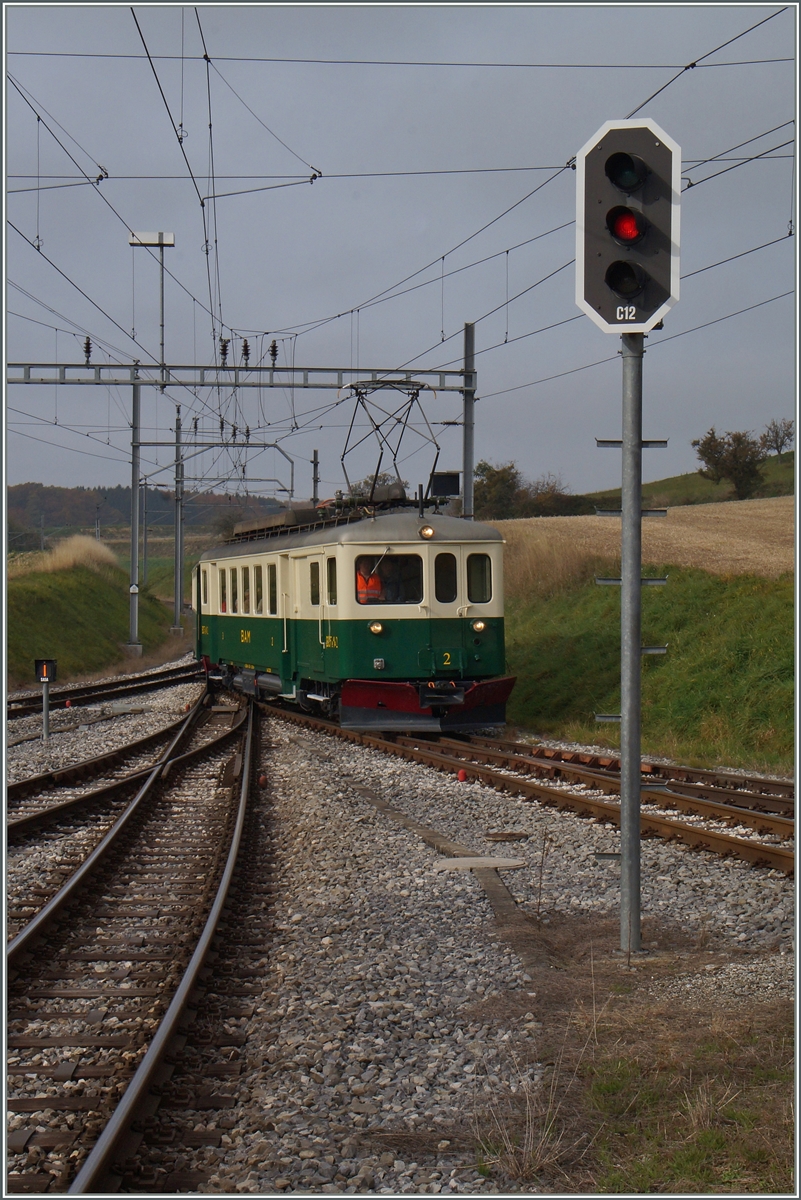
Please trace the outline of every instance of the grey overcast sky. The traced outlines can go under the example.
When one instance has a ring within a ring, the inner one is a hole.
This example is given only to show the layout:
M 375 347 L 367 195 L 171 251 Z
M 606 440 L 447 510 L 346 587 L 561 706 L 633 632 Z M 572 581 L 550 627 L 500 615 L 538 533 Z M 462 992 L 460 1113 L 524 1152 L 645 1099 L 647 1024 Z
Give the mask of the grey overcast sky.
M 565 165 L 605 120 L 636 114 L 653 118 L 682 148 L 682 299 L 645 343 L 644 437 L 669 439 L 669 449 L 646 451 L 646 480 L 696 469 L 691 441 L 709 429 L 760 431 L 770 419 L 793 416 L 797 389 L 795 327 L 796 238 L 787 237 L 795 211 L 797 5 L 697 4 L 437 5 L 6 5 L 6 358 L 12 362 L 83 362 L 83 337 L 92 336 L 92 362 L 159 361 L 158 261 L 128 246 L 128 231 L 173 231 L 176 248 L 165 251 L 166 361 L 212 363 L 220 333 L 232 340 L 228 361 L 241 361 L 243 337 L 250 343 L 250 365 L 269 361 L 269 343 L 276 338 L 279 365 L 376 368 L 461 366 L 463 322 L 476 321 L 476 458 L 516 463 L 528 478 L 556 474 L 574 493 L 619 485 L 619 457 L 593 439 L 620 436 L 619 337 L 598 330 L 574 301 L 575 173 Z M 130 481 L 130 388 L 7 387 L 8 481 L 105 487 Z M 310 496 L 312 451 L 319 449 L 323 496 L 344 485 L 340 461 L 354 402 L 318 391 L 191 392 L 173 387 L 162 397 L 145 388 L 142 416 L 147 440 L 170 440 L 178 402 L 186 429 L 197 416 L 199 436 L 219 437 L 220 418 L 280 446 L 295 462 L 295 494 Z M 289 480 L 284 456 L 223 450 L 194 459 L 206 487 L 242 488 L 241 477 Z M 461 467 L 461 431 L 459 395 L 424 395 L 423 409 L 442 446 L 439 470 Z M 412 432 L 403 443 L 401 471 L 413 485 L 427 478 L 433 462 L 430 446 Z M 147 450 L 142 467 L 154 483 L 170 485 L 169 448 Z M 370 440 L 345 460 L 352 479 L 373 470 L 378 452 Z

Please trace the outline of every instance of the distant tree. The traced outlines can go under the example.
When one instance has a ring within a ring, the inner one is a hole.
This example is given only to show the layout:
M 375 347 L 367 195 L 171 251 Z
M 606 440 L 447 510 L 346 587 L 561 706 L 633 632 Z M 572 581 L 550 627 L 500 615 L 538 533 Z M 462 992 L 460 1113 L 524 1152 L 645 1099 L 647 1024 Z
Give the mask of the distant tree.
M 548 473 L 534 481 L 526 480 L 514 461 L 496 467 L 482 459 L 475 467 L 474 506 L 475 516 L 480 520 L 496 520 L 555 515 L 568 515 L 594 511 L 593 505 L 584 497 L 571 495 L 559 477 Z
M 235 525 L 243 520 L 243 509 L 238 506 L 220 506 L 219 510 L 214 516 L 212 522 L 212 529 L 215 534 L 225 539 L 233 536 Z
M 794 442 L 794 423 L 792 419 L 780 419 L 769 422 L 759 440 L 763 449 L 775 451 L 780 462 L 782 452 Z
M 474 514 L 480 520 L 496 520 L 512 518 L 518 515 L 519 494 L 523 486 L 523 476 L 513 461 L 496 467 L 482 459 L 475 467 L 474 500 Z
M 737 499 L 741 500 L 750 497 L 764 479 L 760 466 L 767 456 L 767 451 L 761 443 L 751 436 L 749 431 L 727 432 L 720 437 L 712 426 L 703 439 L 693 440 L 692 445 L 704 466 L 699 469 L 699 474 L 717 484 L 725 480 L 733 485 Z
M 353 495 L 363 496 L 364 495 L 369 496 L 372 491 L 374 486 L 379 487 L 389 486 L 399 482 L 396 474 L 391 471 L 380 472 L 377 476 L 370 475 L 352 485 L 351 490 Z M 399 480 L 403 487 L 408 490 L 410 484 L 405 480 Z

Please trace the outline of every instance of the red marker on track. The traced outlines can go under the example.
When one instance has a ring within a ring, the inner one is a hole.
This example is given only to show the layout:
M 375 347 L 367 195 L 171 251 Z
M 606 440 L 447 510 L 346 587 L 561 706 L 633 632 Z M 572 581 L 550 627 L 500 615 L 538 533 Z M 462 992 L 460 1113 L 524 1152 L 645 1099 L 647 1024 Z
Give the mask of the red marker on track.
M 467 781 L 467 773 L 464 769 L 460 769 L 457 774 L 457 779 L 459 782 L 463 782 Z

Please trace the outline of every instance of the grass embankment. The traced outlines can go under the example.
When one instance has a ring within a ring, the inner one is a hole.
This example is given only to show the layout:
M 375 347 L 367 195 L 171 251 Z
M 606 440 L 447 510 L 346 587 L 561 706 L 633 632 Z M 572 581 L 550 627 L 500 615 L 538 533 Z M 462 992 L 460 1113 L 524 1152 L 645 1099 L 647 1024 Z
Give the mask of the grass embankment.
M 34 658 L 57 658 L 59 681 L 96 672 L 127 660 L 124 649 L 129 633 L 129 605 L 128 578 L 109 549 L 89 538 L 73 538 L 45 554 L 29 555 L 10 564 L 7 594 L 8 616 L 7 666 L 9 686 L 31 686 Z M 148 592 L 139 593 L 139 632 L 145 656 L 156 650 L 167 639 L 171 616 L 162 603 Z
M 642 488 L 643 503 L 647 507 L 669 507 L 722 502 L 736 499 L 733 487 L 725 482 L 716 484 L 703 477 L 697 471 L 644 484 Z M 772 455 L 762 464 L 763 482 L 754 493 L 754 499 L 794 494 L 794 451 L 787 451 L 780 457 Z M 619 488 L 588 494 L 588 498 L 601 508 L 620 504 L 621 492 Z
M 759 1001 L 738 1000 L 726 986 L 710 1003 L 708 987 L 699 993 L 687 982 L 723 965 L 721 952 L 688 941 L 685 930 L 665 926 L 658 916 L 645 918 L 644 933 L 652 952 L 627 962 L 604 949 L 617 941 L 617 921 L 554 913 L 547 929 L 533 926 L 540 964 L 531 968 L 530 992 L 509 994 L 503 1014 L 505 1021 L 527 1021 L 536 1012 L 533 1040 L 510 1063 L 510 1078 L 518 1077 L 517 1092 L 479 1109 L 474 1122 L 479 1169 L 488 1175 L 512 1177 L 520 1191 L 539 1190 L 553 1194 L 793 1194 L 793 1147 L 794 1014 L 792 1001 L 759 994 Z M 545 1066 L 542 1085 L 526 1081 L 526 1068 L 532 1061 Z M 653 994 L 665 984 L 674 992 L 670 999 Z M 730 955 L 745 973 L 748 958 Z M 490 1003 L 478 1007 L 491 1016 Z M 660 949 L 653 950 L 658 929 Z
M 793 577 L 786 575 L 773 579 L 750 575 L 712 575 L 698 569 L 647 564 L 642 574 L 670 577 L 666 587 L 642 589 L 642 645 L 669 645 L 666 656 L 643 656 L 642 693 L 642 752 L 672 757 L 694 765 L 727 765 L 786 772 L 793 770 Z M 541 734 L 618 747 L 619 726 L 595 723 L 594 714 L 620 712 L 620 588 L 596 586 L 594 576 L 619 577 L 619 564 L 593 557 L 584 550 L 555 547 L 519 522 L 516 528 L 506 526 L 507 654 L 510 671 L 519 677 L 508 708 L 509 721 Z
M 148 591 L 169 605 L 173 605 L 174 589 L 174 541 L 172 537 L 152 537 L 148 539 L 147 583 Z M 191 599 L 192 577 L 195 565 L 203 552 L 220 542 L 220 537 L 211 532 L 186 535 L 184 542 L 184 600 L 188 603 Z M 123 538 L 108 539 L 108 544 L 113 548 L 120 565 L 126 572 L 130 571 L 130 540 Z M 143 558 L 140 546 L 140 578 L 143 578 Z

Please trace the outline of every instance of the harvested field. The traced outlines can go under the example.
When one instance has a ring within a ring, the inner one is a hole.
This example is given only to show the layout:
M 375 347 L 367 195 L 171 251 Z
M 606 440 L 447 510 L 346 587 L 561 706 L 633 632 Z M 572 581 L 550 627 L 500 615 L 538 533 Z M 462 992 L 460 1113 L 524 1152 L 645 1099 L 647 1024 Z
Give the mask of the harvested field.
M 643 562 L 699 568 L 719 575 L 750 574 L 777 577 L 794 569 L 794 496 L 782 496 L 773 498 L 670 508 L 666 518 L 649 518 L 643 521 Z M 534 518 L 493 523 L 507 539 L 509 559 L 534 541 L 553 554 L 562 552 L 583 558 L 616 559 L 620 552 L 620 522 L 612 518 L 588 516 Z

